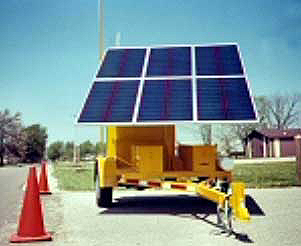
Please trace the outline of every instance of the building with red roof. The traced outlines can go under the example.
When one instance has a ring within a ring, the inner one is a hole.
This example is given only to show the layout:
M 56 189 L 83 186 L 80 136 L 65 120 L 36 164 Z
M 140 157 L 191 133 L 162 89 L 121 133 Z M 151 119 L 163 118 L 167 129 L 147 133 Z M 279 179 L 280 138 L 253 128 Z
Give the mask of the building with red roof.
M 277 129 L 270 129 L 254 130 L 247 136 L 245 149 L 246 151 L 246 156 L 250 158 L 256 158 L 265 157 L 263 158 L 274 157 L 278 158 L 281 157 L 288 157 L 296 155 L 296 143 L 295 138 L 297 135 L 301 135 L 301 128 L 293 128 L 289 129 L 285 129 L 281 130 Z

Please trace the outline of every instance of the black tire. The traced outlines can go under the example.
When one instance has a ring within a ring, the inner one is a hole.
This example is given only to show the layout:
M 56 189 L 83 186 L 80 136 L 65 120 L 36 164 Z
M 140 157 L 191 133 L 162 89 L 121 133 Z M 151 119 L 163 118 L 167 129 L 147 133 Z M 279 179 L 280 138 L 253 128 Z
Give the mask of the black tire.
M 98 175 L 98 160 L 95 161 L 94 170 L 93 177 L 94 179 L 94 181 L 95 183 Z
M 100 188 L 99 183 L 99 179 L 97 175 L 96 180 L 96 203 L 98 207 L 105 207 L 103 208 L 111 207 L 113 198 L 112 200 L 113 189 L 112 187 L 108 187 Z

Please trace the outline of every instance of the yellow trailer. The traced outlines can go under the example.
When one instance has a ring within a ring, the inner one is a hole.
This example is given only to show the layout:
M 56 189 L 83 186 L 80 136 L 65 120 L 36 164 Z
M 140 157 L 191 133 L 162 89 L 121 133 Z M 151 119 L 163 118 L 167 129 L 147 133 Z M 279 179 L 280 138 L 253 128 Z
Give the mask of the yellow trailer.
M 232 229 L 232 212 L 235 218 L 244 221 L 250 221 L 250 216 L 244 204 L 245 200 L 244 188 L 244 184 L 232 182 L 232 172 L 224 170 L 221 166 L 221 161 L 218 157 L 216 145 L 180 145 L 176 144 L 175 131 L 175 125 L 163 125 L 159 126 L 112 126 L 108 127 L 108 154 L 106 157 L 98 156 L 95 168 L 96 176 L 96 201 L 98 206 L 103 207 L 110 207 L 112 204 L 112 195 L 113 189 L 119 185 L 128 187 L 145 188 L 171 189 L 182 191 L 194 192 L 217 203 L 217 208 L 218 221 L 224 224 L 228 229 Z M 232 188 L 232 193 L 230 193 L 230 185 Z

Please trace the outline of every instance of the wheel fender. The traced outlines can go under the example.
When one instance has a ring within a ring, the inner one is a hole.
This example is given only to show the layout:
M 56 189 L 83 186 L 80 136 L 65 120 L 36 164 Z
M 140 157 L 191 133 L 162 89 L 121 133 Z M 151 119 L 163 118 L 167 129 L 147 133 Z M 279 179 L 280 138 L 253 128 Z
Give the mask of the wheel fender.
M 99 185 L 101 188 L 108 187 L 113 187 L 117 185 L 116 165 L 116 161 L 115 158 L 109 157 L 100 157 L 98 158 L 97 159 L 97 167 L 96 174 L 98 179 L 99 177 Z

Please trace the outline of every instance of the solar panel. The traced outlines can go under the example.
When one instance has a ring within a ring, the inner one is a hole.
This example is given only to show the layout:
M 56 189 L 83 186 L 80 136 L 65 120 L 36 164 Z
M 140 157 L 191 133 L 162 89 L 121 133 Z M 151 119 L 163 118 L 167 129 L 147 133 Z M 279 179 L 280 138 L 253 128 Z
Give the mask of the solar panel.
M 237 44 L 216 44 L 214 45 L 195 45 L 148 47 L 121 47 L 108 49 L 100 66 L 92 86 L 79 115 L 77 122 L 83 124 L 162 124 L 174 124 L 180 122 L 249 122 L 256 121 L 257 117 L 247 78 L 244 67 L 241 61 L 241 56 Z
M 147 72 L 147 76 L 170 76 L 187 75 L 191 75 L 191 56 L 189 47 L 169 47 L 167 48 L 157 48 L 151 49 L 148 67 Z
M 238 52 L 236 45 L 227 45 L 225 46 L 203 47 L 196 47 L 196 65 L 197 75 L 242 75 L 243 71 Z
M 142 71 L 145 53 L 146 49 L 114 49 L 108 51 L 102 65 L 99 70 L 97 75 L 98 79 L 100 77 L 140 77 Z
M 181 120 L 185 121 L 192 120 L 192 99 L 191 80 L 146 80 L 144 85 L 138 121 L 144 122 L 145 121 L 160 121 Z
M 94 82 L 86 101 L 78 121 L 80 123 L 91 122 L 130 122 L 132 118 L 139 82 L 138 80 L 134 80 L 130 81 L 116 81 L 98 82 Z
M 250 118 L 255 118 L 255 114 L 253 109 L 251 100 L 246 83 L 245 78 L 221 78 L 217 79 L 198 79 L 197 82 L 198 108 L 198 120 L 247 120 Z

